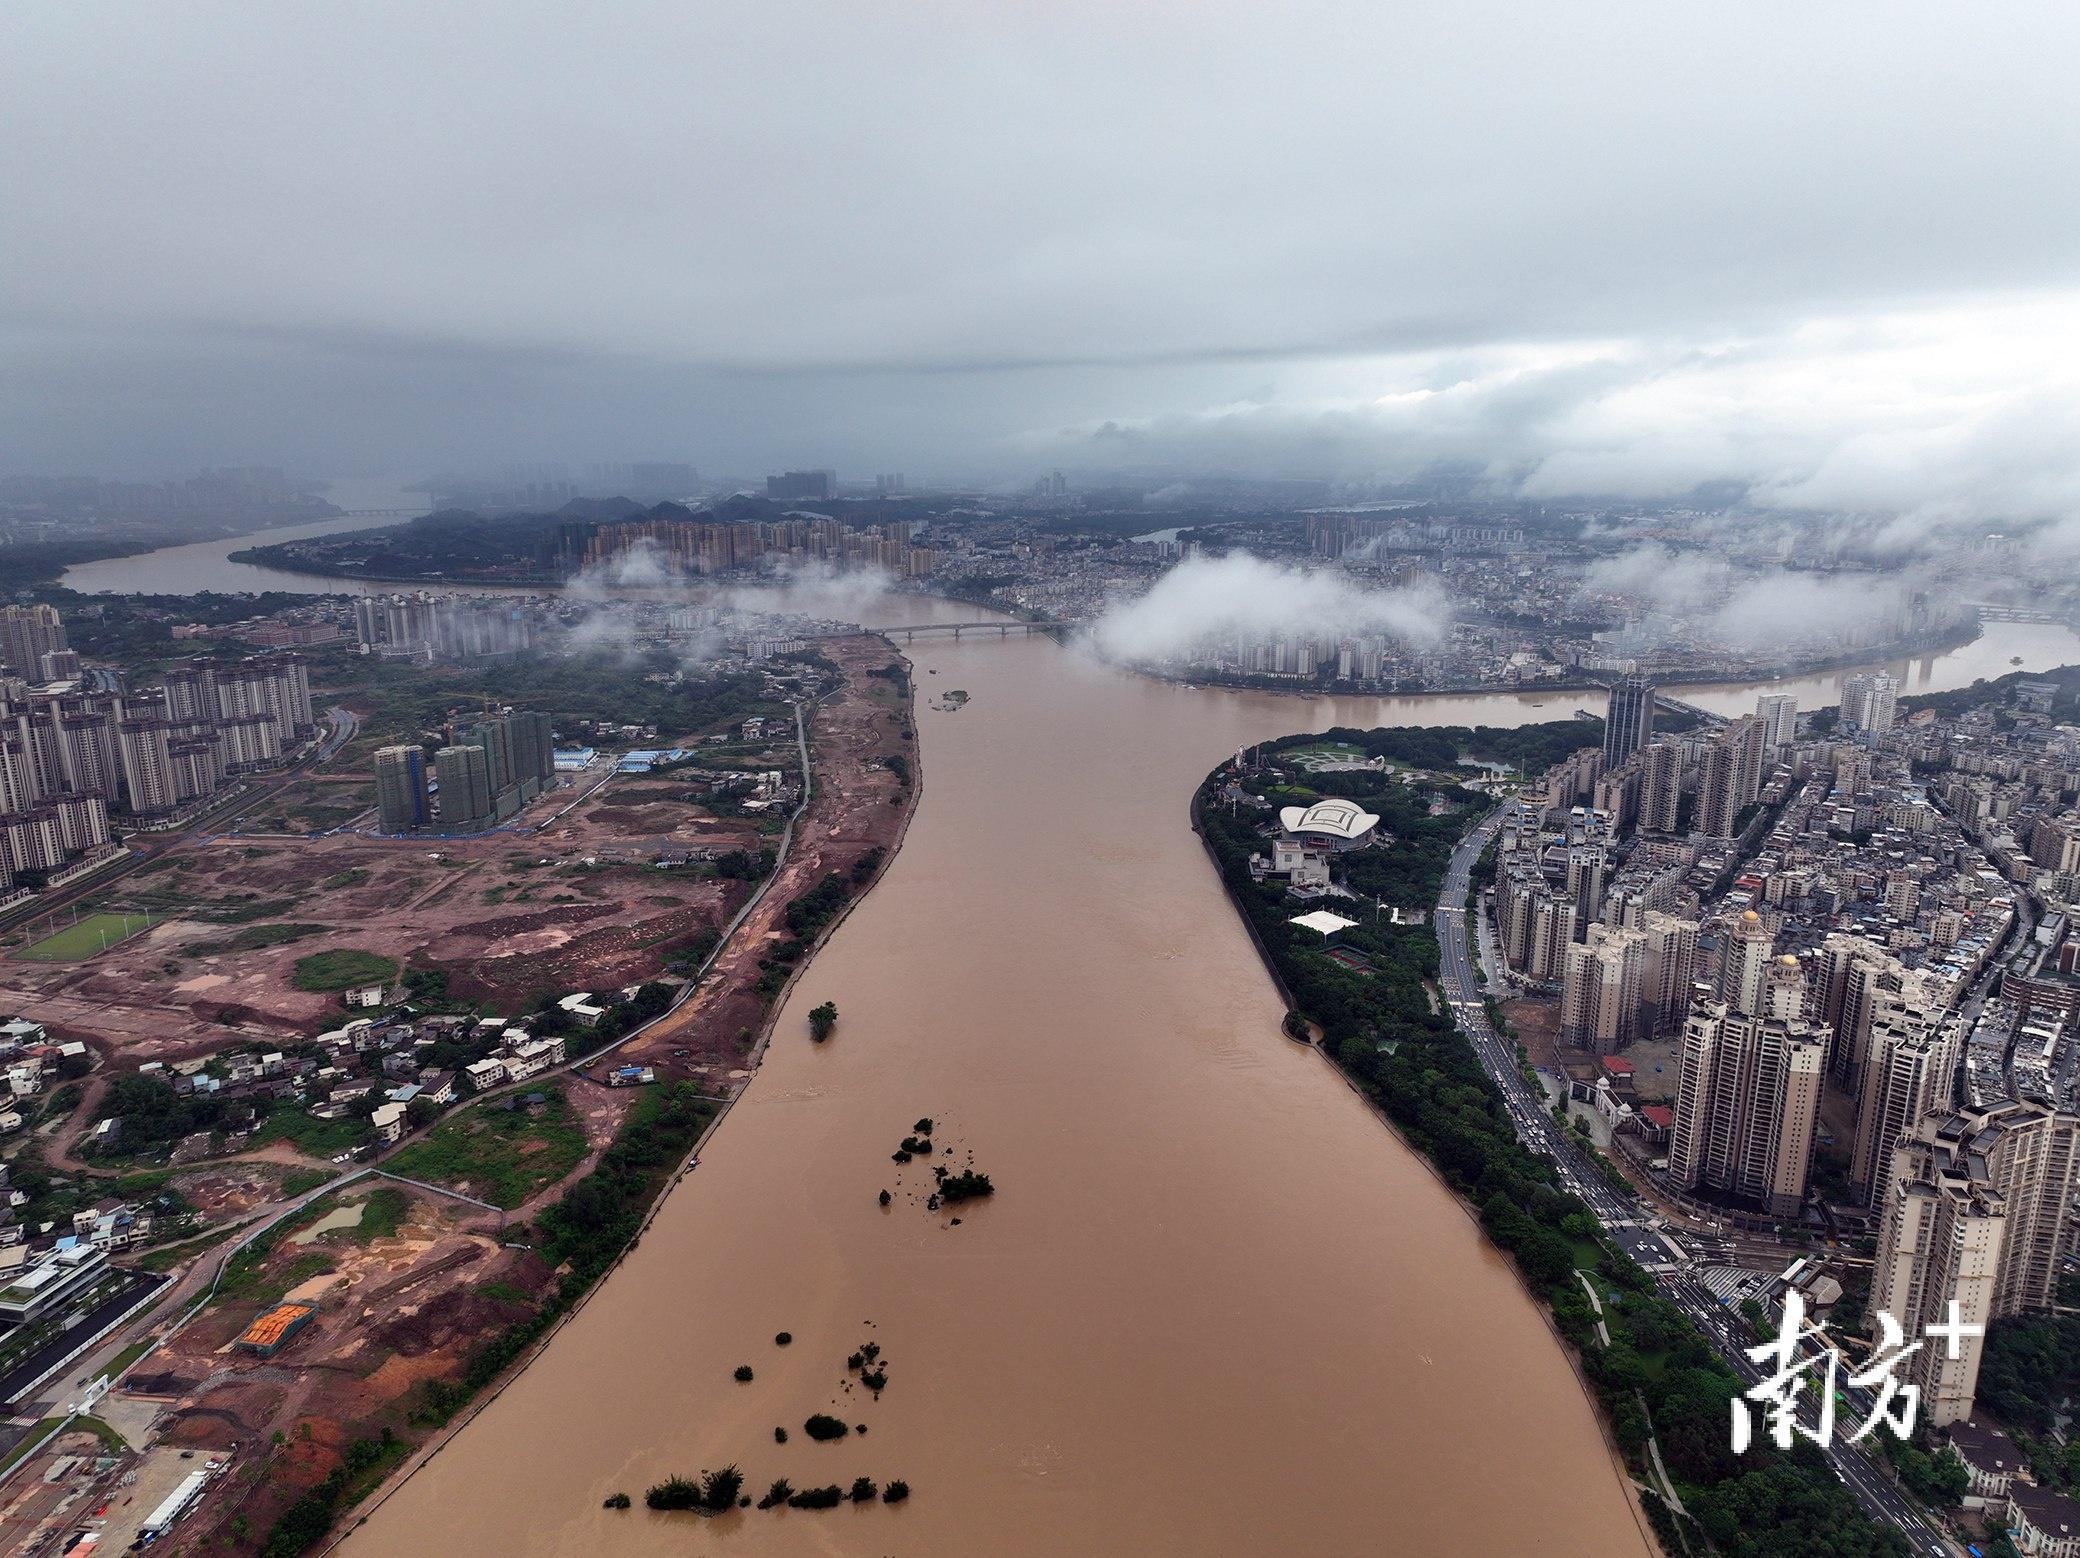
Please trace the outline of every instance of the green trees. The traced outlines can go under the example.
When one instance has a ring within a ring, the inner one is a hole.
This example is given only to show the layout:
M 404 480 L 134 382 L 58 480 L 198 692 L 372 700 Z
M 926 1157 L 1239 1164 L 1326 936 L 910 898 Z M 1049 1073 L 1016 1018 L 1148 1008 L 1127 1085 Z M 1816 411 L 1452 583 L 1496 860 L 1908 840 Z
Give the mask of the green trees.
M 1947 1450 L 1931 1451 L 1889 1433 L 1881 1433 L 1875 1436 L 1903 1485 L 1912 1494 L 1930 1504 L 1953 1507 L 1959 1504 L 1969 1487 L 1969 1476 L 1962 1461 Z
M 846 1423 L 830 1415 L 819 1413 L 806 1418 L 803 1427 L 810 1438 L 819 1442 L 826 1442 L 845 1437 L 851 1431 Z
M 645 1501 L 649 1508 L 660 1510 L 699 1510 L 710 1513 L 719 1513 L 735 1507 L 742 1490 L 743 1474 L 734 1464 L 715 1470 L 703 1470 L 696 1480 L 674 1475 L 646 1490 Z
M 2053 1422 L 2052 1405 L 2080 1387 L 2080 1315 L 2030 1315 L 1995 1321 L 1987 1335 L 1978 1390 L 1979 1399 L 2003 1421 L 2040 1436 L 2049 1432 Z
M 785 910 L 784 921 L 789 931 L 799 939 L 808 940 L 834 917 L 843 906 L 849 895 L 848 886 L 834 873 L 828 873 L 814 886 L 793 900 Z
M 646 1490 L 645 1501 L 648 1507 L 659 1510 L 683 1510 L 697 1507 L 701 1494 L 700 1484 L 696 1480 L 677 1476 L 672 1476 Z
M 215 1097 L 198 1094 L 182 1099 L 170 1085 L 156 1077 L 132 1074 L 115 1078 L 103 1098 L 97 1118 L 122 1118 L 122 1142 L 127 1151 L 174 1140 L 193 1132 L 215 1126 L 224 1106 Z
M 708 1511 L 718 1513 L 735 1507 L 742 1490 L 744 1478 L 738 1467 L 732 1464 L 716 1470 L 703 1472 L 701 1479 L 701 1505 Z
M 955 1204 L 973 1198 L 991 1196 L 995 1191 L 988 1175 L 971 1170 L 955 1175 L 949 1175 L 938 1183 L 938 1196 L 944 1204 Z
M 811 1009 L 808 1018 L 812 1039 L 819 1043 L 827 1039 L 836 1026 L 838 1013 L 834 1002 L 826 1001 Z

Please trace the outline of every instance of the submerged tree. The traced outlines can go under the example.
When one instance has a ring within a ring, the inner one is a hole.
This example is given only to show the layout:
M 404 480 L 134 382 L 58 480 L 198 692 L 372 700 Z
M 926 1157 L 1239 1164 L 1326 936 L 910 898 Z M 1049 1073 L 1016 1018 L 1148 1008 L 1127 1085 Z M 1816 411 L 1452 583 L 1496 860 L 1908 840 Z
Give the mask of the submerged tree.
M 744 1478 L 738 1467 L 733 1464 L 714 1471 L 702 1471 L 701 1507 L 713 1512 L 720 1512 L 735 1507 L 742 1489 Z
M 835 1028 L 838 1014 L 834 1002 L 827 1001 L 815 1007 L 809 1012 L 809 1021 L 812 1037 L 817 1042 L 823 1042 Z

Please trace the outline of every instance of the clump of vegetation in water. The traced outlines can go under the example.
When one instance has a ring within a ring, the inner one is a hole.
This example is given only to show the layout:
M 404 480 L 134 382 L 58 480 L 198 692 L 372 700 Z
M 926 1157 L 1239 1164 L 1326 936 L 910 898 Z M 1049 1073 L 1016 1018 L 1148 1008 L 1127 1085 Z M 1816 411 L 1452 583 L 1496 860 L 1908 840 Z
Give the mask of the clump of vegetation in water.
M 808 1018 L 812 1039 L 819 1044 L 827 1039 L 835 1027 L 838 1017 L 837 1009 L 834 1002 L 826 1001 L 811 1009 Z
M 934 1128 L 934 1120 L 930 1117 L 921 1117 L 914 1125 L 913 1130 L 917 1135 L 929 1137 L 932 1133 Z
M 836 1484 L 820 1488 L 803 1490 L 791 1495 L 787 1501 L 788 1507 L 804 1509 L 824 1509 L 833 1508 L 843 1501 L 843 1492 Z
M 941 1175 L 937 1197 L 945 1204 L 956 1204 L 965 1200 L 993 1195 L 994 1187 L 988 1175 L 972 1170 L 966 1170 L 958 1174 L 945 1174 L 943 1170 L 937 1170 Z
M 933 1150 L 933 1144 L 929 1138 L 914 1135 L 905 1137 L 900 1144 L 900 1152 L 913 1156 L 929 1156 Z
M 883 1491 L 882 1498 L 885 1503 L 893 1504 L 902 1502 L 908 1498 L 910 1491 L 907 1481 L 899 1478 L 890 1480 Z
M 767 1510 L 788 1503 L 792 1497 L 794 1492 L 788 1479 L 782 1477 L 774 1480 L 764 1496 L 758 1501 L 757 1508 L 761 1510 Z
M 708 1513 L 720 1513 L 736 1506 L 742 1489 L 743 1475 L 734 1464 L 712 1471 L 704 1470 L 697 1480 L 674 1476 L 646 1490 L 646 1503 L 650 1508 L 660 1510 L 692 1510 Z
M 788 1440 L 788 1433 L 784 1426 L 776 1426 L 774 1430 L 774 1439 L 777 1444 L 786 1444 Z
M 871 1502 L 877 1495 L 879 1490 L 875 1482 L 869 1477 L 860 1476 L 854 1480 L 848 1494 L 849 1501 L 856 1503 Z
M 886 1189 L 882 1189 L 879 1193 L 878 1200 L 880 1206 L 885 1207 L 890 1206 L 892 1198 L 890 1192 Z
M 790 1332 L 782 1331 L 777 1333 L 774 1338 L 775 1345 L 784 1347 L 790 1345 L 793 1338 Z
M 754 1371 L 750 1365 L 746 1364 L 737 1367 L 734 1372 L 734 1377 L 737 1382 L 744 1383 L 752 1381 L 754 1377 Z
M 678 1510 L 695 1508 L 699 1504 L 701 1492 L 700 1484 L 695 1480 L 674 1476 L 646 1490 L 645 1500 L 648 1507 L 659 1510 Z
M 701 1504 L 708 1512 L 720 1512 L 735 1507 L 739 1500 L 744 1479 L 740 1469 L 733 1464 L 715 1471 L 703 1471 Z
M 631 1507 L 632 1502 L 629 1495 L 624 1492 L 616 1492 L 606 1498 L 603 1502 L 603 1508 L 618 1510 L 625 1510 Z
M 850 1431 L 845 1423 L 827 1414 L 818 1413 L 806 1419 L 803 1426 L 805 1431 L 814 1441 L 825 1442 L 841 1438 Z

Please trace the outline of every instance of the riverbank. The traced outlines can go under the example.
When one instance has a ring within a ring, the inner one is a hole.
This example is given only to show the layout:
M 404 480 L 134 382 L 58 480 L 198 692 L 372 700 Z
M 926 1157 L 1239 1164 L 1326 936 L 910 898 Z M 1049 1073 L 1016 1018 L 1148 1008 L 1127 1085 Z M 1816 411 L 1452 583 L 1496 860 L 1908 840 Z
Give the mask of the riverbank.
M 1983 625 L 1975 623 L 1970 627 L 1845 653 L 1787 662 L 1767 669 L 1747 668 L 1716 671 L 1673 671 L 1648 673 L 1659 690 L 1718 687 L 1735 682 L 1807 678 L 1949 653 L 1976 642 L 1984 633 Z M 1379 695 L 1359 684 L 1334 682 L 1302 683 L 1296 679 L 1237 676 L 1201 671 L 1188 676 L 1145 667 L 1133 667 L 1138 673 L 1163 682 L 1272 694 L 1306 700 L 1327 697 L 1349 698 Z M 1583 677 L 1502 686 L 1480 682 L 1395 688 L 1393 697 L 1559 696 L 1576 693 L 1603 696 L 1610 691 L 1610 681 Z
M 502 1315 L 488 1327 L 411 1355 L 406 1390 L 374 1392 L 359 1415 L 328 1413 L 322 1435 L 282 1450 L 253 1445 L 270 1472 L 225 1480 L 227 1497 L 211 1502 L 212 1538 L 234 1551 L 300 1552 L 350 1512 L 378 1509 L 499 1398 L 591 1304 L 607 1280 L 638 1246 L 673 1188 L 698 1167 L 701 1151 L 759 1068 L 790 987 L 819 947 L 886 872 L 916 809 L 917 785 L 907 665 L 887 641 L 862 637 L 832 644 L 829 656 L 845 675 L 841 687 L 804 711 L 807 783 L 785 856 L 710 960 L 701 983 L 677 1007 L 603 1058 L 576 1066 L 569 1086 L 600 1088 L 592 1097 L 635 1105 L 602 1117 L 608 1129 L 563 1187 L 564 1200 L 534 1215 L 537 1233 L 521 1240 L 554 1248 L 570 1241 L 573 1197 L 598 1202 L 586 1176 L 602 1173 L 633 1219 L 579 1266 L 575 1291 L 569 1274 L 547 1283 L 542 1307 L 531 1316 Z M 672 1113 L 669 1133 L 645 1125 L 647 1104 L 672 1097 L 687 1067 L 719 1047 L 731 1054 L 733 1067 L 721 1096 L 703 1101 L 697 1122 Z M 611 1065 L 650 1065 L 663 1091 L 607 1089 L 597 1075 Z M 370 1475 L 339 1478 L 340 1453 L 359 1443 L 397 1447 Z M 799 945 L 776 989 L 772 975 L 775 950 L 788 939 Z M 414 1294 L 414 1305 L 430 1313 L 448 1298 L 426 1289 Z M 646 1181 L 635 1186 L 609 1162 L 619 1153 Z M 755 1037 L 729 1025 L 754 1010 Z M 831 882 L 842 883 L 843 903 L 830 909 Z M 471 1274 L 457 1270 L 462 1294 L 471 1291 Z M 825 904 L 812 924 L 802 905 Z
M 1422 1149 L 1353 1075 L 1340 1067 L 1323 1046 L 1320 1026 L 1295 999 L 1277 959 L 1225 879 L 1221 858 L 1201 820 L 1203 792 L 1196 792 L 1189 809 L 1192 829 L 1202 844 L 1207 859 L 1241 921 L 1269 979 L 1288 1008 L 1287 1037 L 1310 1048 L 1323 1065 L 1415 1160 L 1423 1164 L 1438 1187 L 1453 1199 L 1472 1226 L 1480 1227 L 1480 1210 L 1454 1185 L 1434 1157 Z M 1598 1411 L 1595 1418 L 1613 1469 L 1624 1481 L 1642 1542 L 1655 1551 L 1666 1554 L 1640 1495 L 1644 1489 L 1633 1476 L 1608 1414 Z M 1555 1344 L 1572 1368 L 1585 1401 L 1597 1400 L 1596 1386 L 1584 1362 L 1582 1351 L 1560 1327 L 1550 1308 L 1537 1305 Z M 1304 1038 L 1292 1032 L 1293 1019 L 1304 1025 L 1311 1037 Z M 1537 1296 L 1526 1283 L 1526 1296 Z
M 1685 1550 L 1680 1517 L 1658 1492 L 1662 1448 L 1684 1506 L 1714 1537 L 1743 1525 L 1767 1531 L 1775 1554 L 1882 1553 L 1886 1539 L 1827 1468 L 1792 1457 L 1727 1458 L 1715 1440 L 1725 1398 L 1740 1386 L 1681 1311 L 1660 1296 L 1652 1279 L 1612 1242 L 1589 1204 L 1564 1186 L 1551 1164 L 1525 1148 L 1498 1091 L 1456 1020 L 1429 1001 L 1425 984 L 1436 979 L 1441 955 L 1437 914 L 1421 928 L 1352 923 L 1338 934 L 1337 959 L 1325 955 L 1324 937 L 1294 929 L 1283 882 L 1258 882 L 1248 870 L 1258 823 L 1273 791 L 1283 800 L 1309 777 L 1298 764 L 1281 764 L 1279 751 L 1314 740 L 1304 733 L 1260 744 L 1250 774 L 1223 763 L 1194 792 L 1192 817 L 1238 916 L 1247 923 L 1294 1009 L 1323 1030 L 1319 1052 L 1436 1174 L 1440 1183 L 1511 1264 L 1553 1328 L 1596 1405 L 1606 1441 L 1623 1459 L 1640 1508 L 1666 1551 Z M 1411 852 L 1426 901 L 1441 906 L 1450 862 L 1398 835 L 1386 849 Z M 1352 794 L 1361 807 L 1384 811 L 1395 798 L 1383 775 L 1380 795 Z M 1463 806 L 1460 842 L 1481 823 L 1481 809 Z M 1225 809 L 1208 804 L 1216 792 L 1231 797 Z

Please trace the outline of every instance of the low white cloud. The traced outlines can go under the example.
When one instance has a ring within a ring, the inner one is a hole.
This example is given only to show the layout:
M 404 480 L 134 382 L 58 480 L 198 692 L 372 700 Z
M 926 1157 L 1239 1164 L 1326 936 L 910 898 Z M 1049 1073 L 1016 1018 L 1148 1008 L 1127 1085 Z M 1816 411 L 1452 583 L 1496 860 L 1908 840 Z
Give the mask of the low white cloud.
M 1789 329 L 1748 334 L 1510 346 L 1319 363 L 1287 372 L 1281 395 L 1032 433 L 1021 442 L 1036 456 L 1097 467 L 1179 465 L 1270 474 L 1312 471 L 1350 483 L 1407 481 L 1443 467 L 1482 472 L 1490 495 L 1531 499 L 1679 499 L 1705 483 L 1738 483 L 1752 511 L 1796 511 L 1824 517 L 1872 553 L 1899 556 L 1995 528 L 2042 528 L 2072 555 L 2080 555 L 2080 326 L 2080 293 L 2067 292 L 1967 307 L 1815 319 Z
M 1257 640 L 1294 635 L 1330 639 L 1383 633 L 1412 644 L 1428 644 L 1438 638 L 1450 616 L 1443 598 L 1429 589 L 1368 590 L 1337 569 L 1298 570 L 1241 553 L 1221 558 L 1189 558 L 1168 572 L 1146 593 L 1108 609 L 1088 630 L 1088 642 L 1109 658 L 1136 663 L 1175 658 L 1219 638 Z
M 803 561 L 785 560 L 775 569 L 768 584 L 733 587 L 723 592 L 719 603 L 739 609 L 777 612 L 843 621 L 860 622 L 877 597 L 887 592 L 895 582 L 892 575 L 882 567 L 841 565 L 815 560 Z
M 1825 575 L 1779 567 L 1738 565 L 1718 555 L 1647 543 L 1598 560 L 1582 571 L 1579 594 L 1585 604 L 1625 615 L 1638 638 L 1650 643 L 1684 635 L 1739 649 L 1760 650 L 1821 636 L 1843 642 L 1885 637 L 1901 628 L 1910 598 L 1926 582 L 1916 567 L 1890 574 Z

